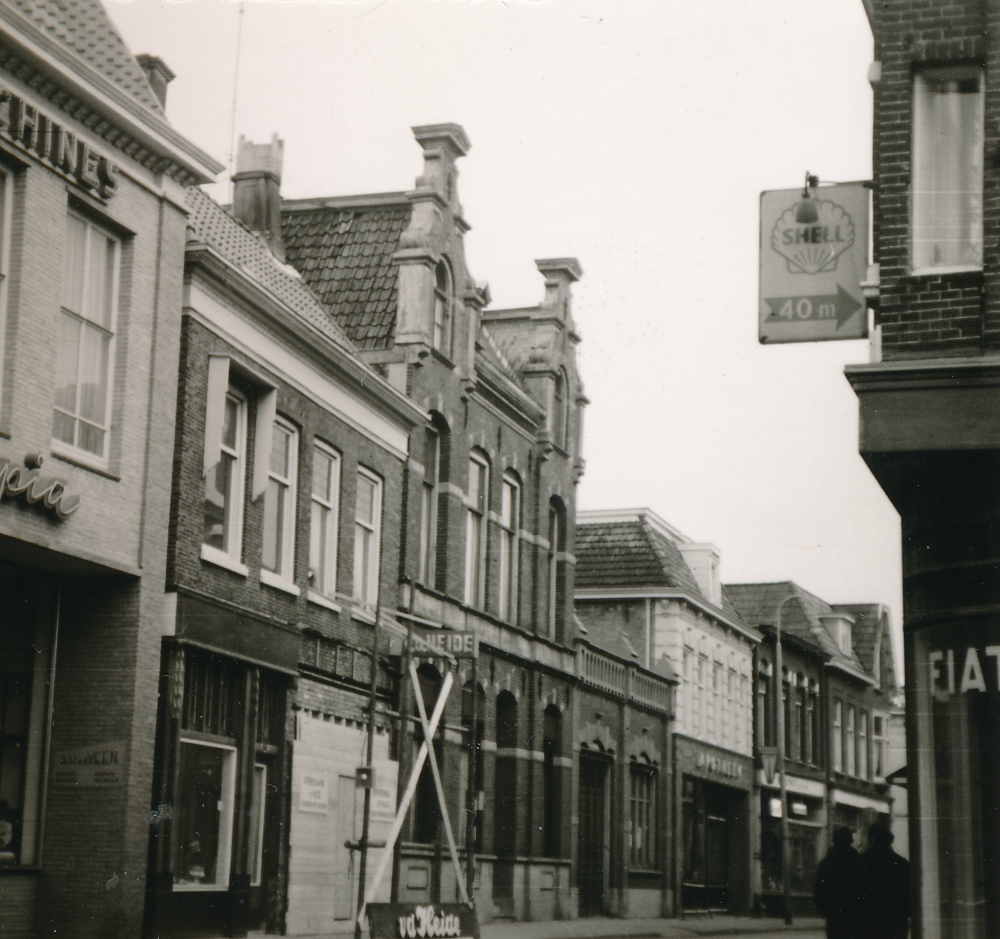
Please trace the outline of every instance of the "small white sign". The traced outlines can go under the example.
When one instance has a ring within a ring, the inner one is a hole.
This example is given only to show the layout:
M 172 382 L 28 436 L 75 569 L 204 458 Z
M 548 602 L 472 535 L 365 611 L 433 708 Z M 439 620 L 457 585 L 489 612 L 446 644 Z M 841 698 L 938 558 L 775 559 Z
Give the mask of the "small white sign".
M 65 788 L 105 788 L 122 786 L 126 766 L 126 741 L 114 741 L 85 748 L 78 748 L 57 752 L 55 759 L 53 782 L 56 787 Z
M 803 342 L 863 338 L 867 337 L 867 309 L 861 284 L 867 275 L 869 190 L 858 184 L 843 184 L 819 188 L 764 191 L 760 198 L 760 261 L 759 338 L 761 343 Z
M 299 811 L 327 815 L 329 810 L 329 800 L 328 779 L 326 773 L 313 771 L 302 771 L 300 778 L 300 788 Z

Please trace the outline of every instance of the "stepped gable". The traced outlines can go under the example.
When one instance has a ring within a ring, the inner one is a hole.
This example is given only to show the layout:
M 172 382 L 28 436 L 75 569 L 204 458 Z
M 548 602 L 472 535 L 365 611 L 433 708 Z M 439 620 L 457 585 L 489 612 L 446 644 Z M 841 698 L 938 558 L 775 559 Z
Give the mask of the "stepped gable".
M 119 33 L 99 0 L 6 0 L 9 6 L 31 22 L 68 51 L 78 60 L 116 84 L 125 92 L 162 118 L 164 111 L 138 63 Z
M 315 295 L 331 313 L 342 330 L 360 350 L 386 349 L 393 345 L 398 295 L 398 265 L 392 260 L 402 232 L 409 224 L 413 206 L 402 192 L 385 195 L 284 201 L 282 205 L 282 237 L 288 262 L 298 270 Z
M 693 576 L 675 544 L 657 533 L 645 520 L 578 523 L 576 530 L 576 587 L 581 588 L 663 586 L 685 589 L 700 597 L 701 593 Z
M 199 238 L 254 279 L 266 290 L 293 310 L 332 341 L 348 351 L 357 352 L 350 341 L 296 270 L 281 262 L 274 256 L 262 238 L 245 227 L 200 189 L 191 186 L 186 192 L 186 202 L 190 212 L 189 225 L 193 227 Z

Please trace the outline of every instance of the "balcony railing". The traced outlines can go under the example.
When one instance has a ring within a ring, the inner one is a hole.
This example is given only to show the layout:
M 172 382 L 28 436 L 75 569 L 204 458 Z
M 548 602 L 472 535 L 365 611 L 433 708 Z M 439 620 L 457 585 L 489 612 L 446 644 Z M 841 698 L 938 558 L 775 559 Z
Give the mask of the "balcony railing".
M 671 708 L 671 687 L 666 680 L 640 670 L 635 666 L 626 664 L 582 645 L 578 652 L 578 675 L 584 684 L 598 688 L 609 694 L 661 712 L 669 712 Z

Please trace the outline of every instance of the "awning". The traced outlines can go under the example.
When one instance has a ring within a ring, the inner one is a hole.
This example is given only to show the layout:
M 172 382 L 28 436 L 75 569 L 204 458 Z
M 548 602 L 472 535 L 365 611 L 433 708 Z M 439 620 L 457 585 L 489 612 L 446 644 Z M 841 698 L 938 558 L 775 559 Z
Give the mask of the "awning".
M 841 804 L 863 809 L 870 809 L 886 815 L 890 813 L 890 805 L 887 801 L 874 799 L 866 796 L 837 789 L 832 789 L 832 799 L 835 804 Z

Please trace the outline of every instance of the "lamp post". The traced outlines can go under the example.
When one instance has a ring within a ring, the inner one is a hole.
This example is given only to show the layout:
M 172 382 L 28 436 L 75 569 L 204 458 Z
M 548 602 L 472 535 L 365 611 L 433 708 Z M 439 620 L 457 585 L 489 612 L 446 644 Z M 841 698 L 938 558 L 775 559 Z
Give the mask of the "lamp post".
M 785 707 L 781 635 L 781 625 L 782 609 L 786 603 L 798 597 L 793 594 L 780 601 L 777 608 L 775 668 L 778 685 L 777 704 L 777 760 L 778 764 L 781 808 L 782 879 L 786 925 L 793 923 L 790 905 L 788 807 L 785 766 L 785 724 L 784 715 Z

